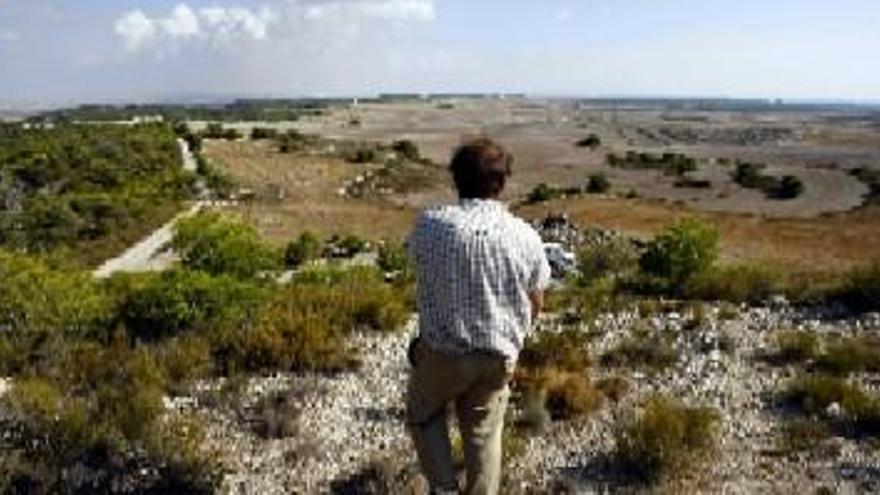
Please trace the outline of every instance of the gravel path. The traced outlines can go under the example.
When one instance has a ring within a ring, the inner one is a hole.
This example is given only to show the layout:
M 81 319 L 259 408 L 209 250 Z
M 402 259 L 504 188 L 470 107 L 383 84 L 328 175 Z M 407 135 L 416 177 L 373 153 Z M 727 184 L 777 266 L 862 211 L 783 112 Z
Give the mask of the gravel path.
M 117 257 L 107 260 L 92 273 L 96 278 L 107 278 L 118 272 L 135 272 L 158 271 L 164 270 L 174 262 L 175 258 L 168 248 L 173 236 L 175 223 L 181 219 L 194 214 L 200 210 L 207 204 L 200 200 L 188 210 L 177 215 L 171 220 L 131 247 Z M 181 149 L 182 161 L 182 168 L 187 171 L 195 172 L 197 168 L 197 162 L 186 141 L 178 138 L 177 142 Z

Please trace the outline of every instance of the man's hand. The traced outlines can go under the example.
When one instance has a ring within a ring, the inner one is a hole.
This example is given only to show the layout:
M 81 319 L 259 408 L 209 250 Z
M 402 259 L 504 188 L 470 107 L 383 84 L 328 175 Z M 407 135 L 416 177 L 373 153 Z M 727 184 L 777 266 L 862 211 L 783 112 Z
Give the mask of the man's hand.
M 544 306 L 544 290 L 534 290 L 528 293 L 531 304 L 532 321 L 536 321 L 538 317 L 542 311 Z

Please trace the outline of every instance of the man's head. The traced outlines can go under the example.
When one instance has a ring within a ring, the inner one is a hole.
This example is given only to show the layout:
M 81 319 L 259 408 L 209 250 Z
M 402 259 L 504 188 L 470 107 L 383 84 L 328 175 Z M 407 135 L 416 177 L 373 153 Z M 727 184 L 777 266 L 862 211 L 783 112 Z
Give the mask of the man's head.
M 512 173 L 513 157 L 499 145 L 486 138 L 481 138 L 467 142 L 458 148 L 451 161 L 450 167 L 460 199 L 490 199 L 497 198 L 503 190 L 507 179 Z

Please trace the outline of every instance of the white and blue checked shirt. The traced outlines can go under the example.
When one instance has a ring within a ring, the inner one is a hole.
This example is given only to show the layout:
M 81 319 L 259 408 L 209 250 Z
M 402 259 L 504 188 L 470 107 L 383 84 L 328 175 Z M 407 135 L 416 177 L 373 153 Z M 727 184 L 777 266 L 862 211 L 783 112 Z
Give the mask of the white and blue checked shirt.
M 428 209 L 421 214 L 406 243 L 408 254 L 415 263 L 418 280 L 418 305 L 420 317 L 420 335 L 431 348 L 458 354 L 476 350 L 501 354 L 509 359 L 516 360 L 532 324 L 529 291 L 545 289 L 550 280 L 550 270 L 541 239 L 535 230 L 525 222 L 511 214 L 503 203 L 493 200 L 465 199 L 458 204 Z

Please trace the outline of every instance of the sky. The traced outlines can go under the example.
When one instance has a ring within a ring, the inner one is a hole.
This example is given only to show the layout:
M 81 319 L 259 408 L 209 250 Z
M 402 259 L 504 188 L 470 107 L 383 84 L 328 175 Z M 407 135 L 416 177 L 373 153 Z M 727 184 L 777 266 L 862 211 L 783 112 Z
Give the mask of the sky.
M 257 97 L 352 96 L 391 92 L 505 92 L 566 96 L 749 97 L 809 100 L 880 101 L 880 0 L 225 0 L 0 0 L 0 102 L 8 105 L 167 101 L 195 97 L 253 96 Z

